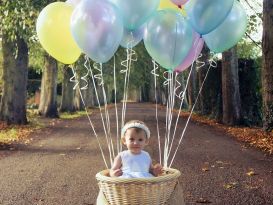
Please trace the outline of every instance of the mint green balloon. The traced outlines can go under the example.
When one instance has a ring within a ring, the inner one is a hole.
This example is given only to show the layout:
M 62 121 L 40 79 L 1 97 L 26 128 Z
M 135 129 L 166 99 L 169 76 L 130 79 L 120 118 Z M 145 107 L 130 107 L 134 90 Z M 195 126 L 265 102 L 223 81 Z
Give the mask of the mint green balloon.
M 246 31 L 247 25 L 247 16 L 245 11 L 243 7 L 239 2 L 235 1 L 233 7 L 231 11 L 224 21 L 214 30 L 206 35 L 202 36 L 210 50 L 216 53 L 220 53 L 233 47 L 242 38 Z
M 159 5 L 160 1 L 161 0 L 108 0 L 110 1 L 116 5 L 119 9 L 123 17 L 124 26 L 128 29 L 130 30 L 134 30 L 138 28 L 147 21 L 147 20 L 157 9 Z
M 193 31 L 190 25 L 179 12 L 171 9 L 167 9 L 165 10 L 161 10 L 155 13 L 148 21 L 144 36 L 144 43 L 147 50 L 151 57 L 156 61 L 163 67 L 169 70 L 174 70 L 177 66 L 181 64 L 182 60 L 186 57 L 192 45 L 193 35 Z

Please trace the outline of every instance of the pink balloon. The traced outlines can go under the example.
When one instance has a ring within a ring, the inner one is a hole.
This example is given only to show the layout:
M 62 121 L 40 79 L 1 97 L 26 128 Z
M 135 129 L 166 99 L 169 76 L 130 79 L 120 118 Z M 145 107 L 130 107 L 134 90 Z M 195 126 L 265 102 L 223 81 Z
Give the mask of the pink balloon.
M 81 0 L 67 0 L 66 3 L 72 5 L 74 7 L 75 7 L 79 4 Z
M 194 31 L 193 37 L 193 41 L 192 46 L 188 54 L 184 59 L 180 65 L 174 70 L 177 72 L 181 72 L 190 67 L 193 62 L 197 59 L 202 50 L 204 43 L 204 41 L 197 32 Z
M 171 0 L 172 2 L 178 6 L 181 6 L 185 4 L 188 0 Z

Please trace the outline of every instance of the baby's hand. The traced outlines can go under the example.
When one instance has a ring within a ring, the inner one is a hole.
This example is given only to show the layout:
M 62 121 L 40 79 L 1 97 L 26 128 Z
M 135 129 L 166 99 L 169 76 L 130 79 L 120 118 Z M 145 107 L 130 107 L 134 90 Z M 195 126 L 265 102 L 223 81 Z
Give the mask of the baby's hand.
M 163 173 L 163 167 L 159 164 L 155 164 L 152 169 L 152 174 L 155 176 L 157 176 Z
M 113 177 L 117 177 L 122 175 L 123 174 L 121 169 L 118 169 L 114 170 L 110 170 L 110 176 Z

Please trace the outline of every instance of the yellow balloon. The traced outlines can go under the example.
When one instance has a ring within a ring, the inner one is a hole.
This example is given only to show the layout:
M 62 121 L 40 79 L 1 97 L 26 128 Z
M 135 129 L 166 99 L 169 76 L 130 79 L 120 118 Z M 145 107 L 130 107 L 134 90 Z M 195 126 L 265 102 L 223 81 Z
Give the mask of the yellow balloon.
M 63 2 L 54 2 L 45 7 L 41 12 L 37 20 L 36 29 L 39 40 L 44 49 L 53 57 L 59 61 L 65 64 L 71 64 L 75 62 L 79 57 L 82 51 L 78 47 L 74 40 L 70 31 L 70 19 L 74 8 L 70 5 Z
M 180 8 L 169 0 L 160 0 L 160 4 L 158 10 L 165 9 L 174 9 L 182 13 L 184 17 L 185 15 L 186 17 L 186 13 L 183 7 L 181 8 Z

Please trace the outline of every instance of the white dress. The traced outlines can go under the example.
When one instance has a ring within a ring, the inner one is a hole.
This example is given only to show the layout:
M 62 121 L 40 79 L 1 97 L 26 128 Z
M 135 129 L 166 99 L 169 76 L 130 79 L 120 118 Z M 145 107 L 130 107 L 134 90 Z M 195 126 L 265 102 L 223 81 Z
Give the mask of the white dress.
M 149 154 L 147 152 L 143 151 L 142 150 L 140 154 L 133 154 L 128 150 L 127 150 L 120 153 L 118 154 L 121 156 L 122 164 L 122 168 L 121 168 L 123 173 L 122 176 L 119 177 L 124 178 L 138 178 L 155 177 L 150 173 L 149 172 L 151 164 L 151 158 Z

